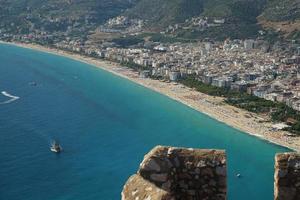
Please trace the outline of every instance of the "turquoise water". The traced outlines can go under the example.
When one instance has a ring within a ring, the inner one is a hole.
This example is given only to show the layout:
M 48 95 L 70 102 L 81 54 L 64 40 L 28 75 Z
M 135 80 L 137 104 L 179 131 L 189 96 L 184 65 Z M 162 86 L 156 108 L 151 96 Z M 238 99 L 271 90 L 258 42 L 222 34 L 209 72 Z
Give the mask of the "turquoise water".
M 92 200 L 96 199 L 107 200 L 120 199 L 120 195 L 123 185 L 129 176 L 135 173 L 145 153 L 157 144 L 201 148 L 215 148 L 226 149 L 228 158 L 228 168 L 229 200 L 264 200 L 273 199 L 273 160 L 275 153 L 288 150 L 243 133 L 168 98 L 152 91 L 99 69 L 67 58 L 7 45 L 0 45 L 0 91 L 5 91 L 20 98 L 10 103 L 0 105 L 0 199 L 15 200 Z M 65 151 L 58 156 L 49 151 L 49 144 L 52 138 L 58 138 L 62 144 Z M 0 93 L 0 102 L 4 102 L 10 99 Z M 235 177 L 235 173 L 241 173 L 243 177 L 239 179 Z M 36 87 L 28 84 L 33 81 L 37 82 Z

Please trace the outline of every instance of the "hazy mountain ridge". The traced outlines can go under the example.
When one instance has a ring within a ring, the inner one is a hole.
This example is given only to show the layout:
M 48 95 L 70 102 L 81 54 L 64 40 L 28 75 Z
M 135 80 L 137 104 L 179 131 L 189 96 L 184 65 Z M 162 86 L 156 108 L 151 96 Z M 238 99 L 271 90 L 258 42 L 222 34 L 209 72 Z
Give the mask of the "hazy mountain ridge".
M 164 30 L 164 27 L 171 25 L 183 23 L 184 21 L 193 17 L 209 17 L 210 22 L 214 19 L 224 19 L 226 23 L 199 31 L 197 29 L 182 29 L 176 32 L 174 35 L 185 39 L 194 39 L 209 38 L 221 40 L 228 38 L 247 38 L 251 37 L 254 38 L 259 36 L 259 31 L 263 29 L 258 20 L 257 20 L 259 16 L 263 16 L 264 11 L 270 7 L 276 5 L 276 4 L 268 2 L 271 0 L 194 0 L 190 1 L 182 0 L 141 0 L 124 14 L 130 17 L 137 18 L 145 20 L 147 25 L 146 28 Z M 183 24 L 182 27 L 190 25 Z
M 140 0 L 135 6 L 125 13 L 129 17 L 142 19 L 146 21 L 153 27 L 163 27 L 167 26 L 171 24 L 183 22 L 185 19 L 190 18 L 194 16 L 200 15 L 203 10 L 202 3 L 201 5 L 201 0 L 187 0 L 189 1 L 183 0 Z
M 294 39 L 300 36 L 299 32 L 300 16 L 300 0 L 288 0 L 284 1 L 280 0 L 193 0 L 189 1 L 183 0 L 140 0 L 137 5 L 130 9 L 126 13 L 128 16 L 143 19 L 149 22 L 149 27 L 162 28 L 177 23 L 181 23 L 185 20 L 195 16 L 208 17 L 214 19 L 219 19 L 223 18 L 227 20 L 224 26 L 211 28 L 200 33 L 195 32 L 191 33 L 178 33 L 182 35 L 187 35 L 188 39 L 191 35 L 196 38 L 198 37 L 203 38 L 211 35 L 215 38 L 219 38 L 223 39 L 227 37 L 258 37 L 258 31 L 264 29 L 278 32 L 286 37 L 293 35 Z M 291 24 L 292 28 L 277 26 L 279 25 L 273 26 L 272 22 L 280 23 L 282 22 Z
M 297 24 L 300 19 L 300 0 L 287 0 L 283 1 L 279 0 L 0 0 L 0 29 L 5 28 L 8 32 L 27 33 L 37 30 L 45 30 L 50 32 L 57 31 L 67 31 L 71 28 L 79 33 L 85 31 L 92 30 L 110 18 L 120 15 L 125 15 L 131 18 L 141 19 L 145 21 L 145 30 L 155 30 L 160 31 L 171 25 L 183 23 L 186 20 L 197 16 L 208 17 L 212 19 L 226 19 L 225 24 L 199 33 L 197 31 L 192 33 L 184 32 L 180 32 L 179 35 L 197 38 L 203 38 L 211 35 L 215 38 L 221 35 L 221 39 L 228 37 L 256 37 L 260 29 L 274 29 L 273 24 L 269 26 L 269 22 L 297 22 L 293 29 L 283 28 L 279 27 L 283 33 L 289 36 L 292 31 L 297 37 L 299 30 Z
M 266 0 L 188 0 L 190 1 L 184 0 L 140 0 L 134 7 L 127 12 L 129 16 L 143 19 L 159 25 L 168 25 L 173 22 L 179 23 L 191 17 L 196 16 L 203 15 L 201 16 L 216 17 L 238 18 L 247 21 L 255 21 L 256 16 L 260 15 L 266 3 Z
M 268 2 L 264 11 L 262 14 L 262 15 L 266 20 L 275 21 L 288 21 L 299 20 L 300 18 L 300 0 L 268 0 Z
M 63 30 L 77 22 L 77 23 L 96 24 L 100 24 L 110 18 L 118 15 L 128 8 L 132 6 L 135 0 L 0 0 L 1 7 L 0 8 L 0 15 L 1 19 L 0 24 L 0 28 L 4 27 L 13 29 L 13 26 L 20 26 L 22 31 L 27 32 L 29 28 L 36 29 L 45 29 L 49 31 Z

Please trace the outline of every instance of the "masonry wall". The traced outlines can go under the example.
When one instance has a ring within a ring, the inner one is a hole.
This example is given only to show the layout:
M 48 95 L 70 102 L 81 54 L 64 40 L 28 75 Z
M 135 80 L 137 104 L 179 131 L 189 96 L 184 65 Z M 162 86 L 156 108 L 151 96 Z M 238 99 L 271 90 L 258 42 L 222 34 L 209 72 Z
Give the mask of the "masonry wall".
M 137 173 L 129 178 L 122 191 L 122 200 L 226 200 L 226 157 L 224 151 L 216 150 L 208 150 L 192 149 L 157 146 L 146 155 L 143 160 Z M 275 155 L 274 194 L 274 200 L 300 200 L 300 153 L 289 152 Z
M 275 200 L 300 200 L 300 154 L 294 153 L 285 153 L 281 154 L 277 154 L 275 158 L 275 179 L 274 188 L 275 196 Z
M 159 146 L 156 147 L 146 155 L 137 173 L 128 179 L 122 192 L 122 200 L 175 200 L 179 199 L 190 200 L 226 200 L 226 157 L 224 151 L 216 150 L 211 150 L 189 149 Z

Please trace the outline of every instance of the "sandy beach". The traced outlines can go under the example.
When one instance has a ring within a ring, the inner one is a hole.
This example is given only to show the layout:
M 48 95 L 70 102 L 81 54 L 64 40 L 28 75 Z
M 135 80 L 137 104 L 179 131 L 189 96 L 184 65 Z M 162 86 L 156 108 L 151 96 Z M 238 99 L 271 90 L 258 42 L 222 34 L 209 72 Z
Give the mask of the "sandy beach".
M 300 137 L 291 137 L 287 131 L 272 131 L 271 129 L 274 124 L 264 121 L 269 121 L 265 117 L 228 105 L 223 102 L 223 98 L 210 96 L 188 88 L 180 84 L 172 83 L 168 83 L 156 80 L 148 79 L 143 79 L 139 77 L 138 73 L 117 63 L 106 61 L 64 51 L 31 44 L 12 43 L 8 43 L 16 46 L 38 50 L 67 57 L 90 64 L 127 79 L 150 89 L 165 95 L 213 118 L 217 120 L 244 132 L 276 144 L 287 147 L 296 151 L 300 151 Z

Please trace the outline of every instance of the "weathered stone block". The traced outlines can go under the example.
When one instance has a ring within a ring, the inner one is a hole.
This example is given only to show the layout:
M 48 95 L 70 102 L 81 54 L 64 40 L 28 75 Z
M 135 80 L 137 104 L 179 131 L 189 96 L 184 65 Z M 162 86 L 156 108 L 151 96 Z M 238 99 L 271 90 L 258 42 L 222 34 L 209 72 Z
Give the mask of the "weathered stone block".
M 274 174 L 275 180 L 274 186 L 275 196 L 275 200 L 300 200 L 300 187 L 299 189 L 300 181 L 300 154 L 294 153 L 284 153 L 282 154 L 277 154 L 275 158 L 275 176 Z
M 126 184 L 122 193 L 123 200 L 131 200 L 151 198 L 151 200 L 170 199 L 178 200 L 185 199 L 201 200 L 205 199 L 222 200 L 226 199 L 226 176 L 227 172 L 226 165 L 226 157 L 224 151 L 216 150 L 208 150 L 192 149 L 157 146 L 147 154 L 141 164 L 137 174 L 130 178 Z M 148 185 L 151 185 L 152 191 L 148 191 L 144 187 L 151 187 Z M 157 194 L 154 192 L 158 191 Z
M 145 199 L 152 200 L 175 200 L 168 192 L 162 189 L 156 187 L 155 185 L 139 176 L 140 175 L 134 175 L 129 178 L 124 187 L 122 193 L 122 200 L 147 200 Z

